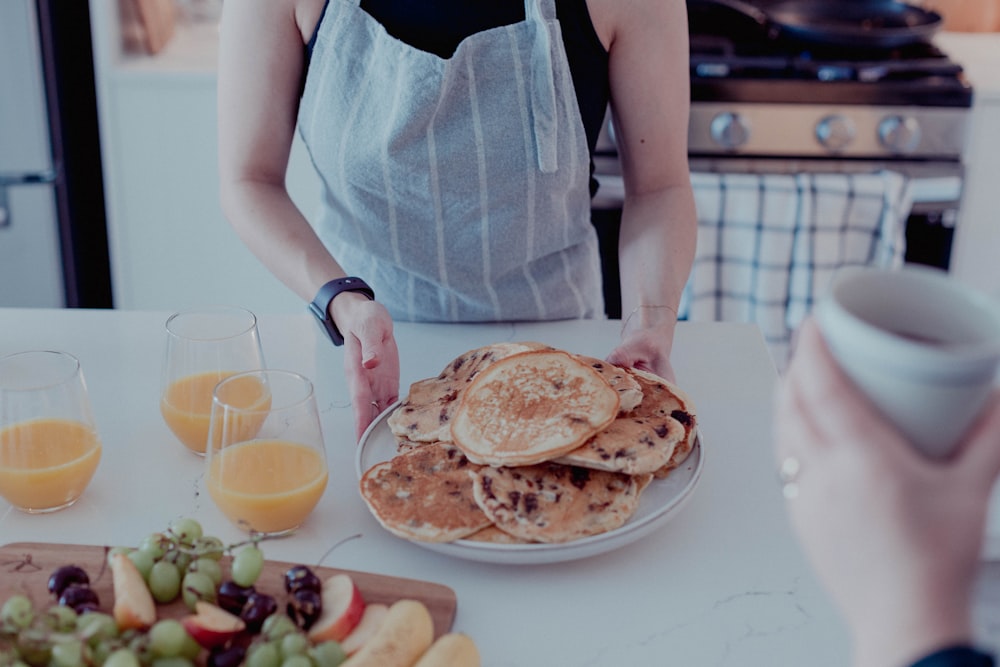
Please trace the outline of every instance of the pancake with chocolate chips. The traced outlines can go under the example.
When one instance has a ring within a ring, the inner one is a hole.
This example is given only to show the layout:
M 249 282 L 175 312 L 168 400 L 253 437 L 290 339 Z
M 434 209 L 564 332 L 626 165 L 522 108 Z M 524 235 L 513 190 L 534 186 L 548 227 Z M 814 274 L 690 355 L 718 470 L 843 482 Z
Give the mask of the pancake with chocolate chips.
M 669 460 L 654 473 L 656 478 L 663 478 L 672 470 L 682 464 L 691 453 L 697 433 L 697 414 L 693 401 L 686 393 L 674 384 L 649 372 L 630 368 L 629 372 L 639 380 L 651 384 L 656 387 L 660 402 L 664 410 L 684 427 L 684 436 L 677 444 Z
M 642 402 L 632 411 L 621 415 L 607 428 L 588 440 L 583 446 L 555 460 L 559 463 L 633 474 L 653 473 L 669 463 L 677 447 L 686 437 L 686 429 L 683 423 L 673 416 L 676 411 L 677 400 L 662 379 L 647 373 L 630 374 L 630 378 L 642 388 Z
M 539 343 L 527 342 L 493 344 L 467 351 L 448 364 L 437 377 L 420 380 L 411 384 L 408 394 L 388 418 L 389 428 L 396 437 L 416 442 L 451 442 L 450 424 L 460 395 L 479 372 L 498 360 L 516 353 L 547 347 Z
M 639 382 L 624 369 L 602 360 L 584 355 L 578 354 L 571 355 L 582 363 L 586 364 L 598 371 L 619 394 L 620 404 L 620 413 L 627 413 L 638 407 L 643 399 L 643 391 Z
M 507 533 L 492 524 L 464 538 L 468 541 L 498 544 L 529 544 L 534 542 L 521 539 Z
M 637 510 L 641 490 L 650 476 L 635 476 L 551 463 L 511 468 L 482 467 L 478 472 L 469 473 L 473 480 L 475 500 L 496 527 L 521 540 L 548 543 L 562 543 L 610 531 L 622 526 Z
M 549 460 L 577 448 L 596 432 L 607 427 L 618 415 L 620 403 L 618 393 L 600 373 L 563 351 L 547 350 L 518 353 L 494 362 L 480 372 L 463 393 L 451 424 L 452 440 L 472 462 L 488 465 L 527 465 Z
M 469 473 L 477 471 L 481 467 L 471 463 L 458 449 L 445 443 L 428 443 L 398 454 L 389 460 L 371 467 L 360 479 L 361 495 L 376 519 L 390 532 L 405 539 L 432 542 L 450 542 L 475 533 L 491 523 L 475 501 L 473 493 L 473 483 Z

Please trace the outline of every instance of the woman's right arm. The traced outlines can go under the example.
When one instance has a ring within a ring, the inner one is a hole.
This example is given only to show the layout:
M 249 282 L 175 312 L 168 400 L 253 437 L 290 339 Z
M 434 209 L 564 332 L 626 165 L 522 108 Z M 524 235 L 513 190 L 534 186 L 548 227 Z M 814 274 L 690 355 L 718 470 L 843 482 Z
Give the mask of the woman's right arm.
M 221 202 L 225 214 L 241 239 L 268 269 L 305 302 L 309 302 L 326 282 L 346 275 L 292 201 L 285 186 L 286 171 L 297 119 L 300 88 L 306 66 L 304 48 L 322 13 L 325 0 L 233 0 L 224 4 L 220 35 L 218 117 Z M 345 372 L 354 409 L 356 433 L 359 437 L 378 411 L 398 399 L 399 365 L 391 318 L 383 305 L 355 292 L 342 292 L 330 303 L 329 312 L 345 340 Z

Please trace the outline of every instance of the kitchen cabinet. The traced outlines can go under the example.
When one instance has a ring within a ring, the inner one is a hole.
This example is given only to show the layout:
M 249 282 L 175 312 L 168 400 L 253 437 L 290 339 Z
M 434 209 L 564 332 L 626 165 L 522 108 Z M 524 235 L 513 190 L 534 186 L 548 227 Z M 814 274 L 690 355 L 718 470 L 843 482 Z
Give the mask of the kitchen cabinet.
M 1000 251 L 1000 193 L 997 188 L 997 176 L 1000 172 L 1000 33 L 944 33 L 936 39 L 940 47 L 964 67 L 975 91 L 970 131 L 966 145 L 965 162 L 966 175 L 964 195 L 956 227 L 952 258 L 952 271 L 958 278 L 1000 298 L 1000 272 L 995 261 Z
M 216 84 L 217 26 L 211 23 L 179 23 L 171 41 L 155 56 L 123 51 L 117 0 L 92 0 L 91 6 L 105 181 L 115 307 L 127 309 L 147 308 L 173 310 L 205 303 L 234 303 L 256 311 L 287 312 L 304 310 L 304 304 L 249 252 L 226 221 L 221 210 L 217 173 Z M 308 207 L 319 197 L 319 183 L 303 147 L 296 139 L 288 171 L 289 188 L 295 201 Z
M 117 0 L 91 0 L 99 100 L 115 305 L 121 308 L 151 308 L 174 309 L 205 302 L 237 303 L 253 310 L 287 312 L 301 309 L 303 304 L 252 256 L 224 219 L 219 202 L 215 129 L 217 28 L 213 23 L 179 23 L 171 41 L 155 56 L 122 52 Z M 944 33 L 937 38 L 942 48 L 966 67 L 976 91 L 966 158 L 967 176 L 952 258 L 952 272 L 961 279 L 1000 297 L 1000 281 L 994 260 L 1000 250 L 1000 209 L 994 181 L 1000 170 L 1000 33 Z M 320 184 L 303 147 L 296 137 L 288 171 L 288 184 L 293 198 L 308 216 L 319 199 Z

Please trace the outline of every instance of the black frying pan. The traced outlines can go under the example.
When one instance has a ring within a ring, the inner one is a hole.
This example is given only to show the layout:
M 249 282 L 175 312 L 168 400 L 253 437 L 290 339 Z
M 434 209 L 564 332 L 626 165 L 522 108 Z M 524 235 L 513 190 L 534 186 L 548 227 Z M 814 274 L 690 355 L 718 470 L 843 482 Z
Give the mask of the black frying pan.
M 696 0 L 696 2 L 725 6 L 746 16 L 762 26 L 772 36 L 782 35 L 807 42 L 831 45 L 883 48 L 893 48 L 928 39 L 942 27 L 943 19 L 938 13 L 894 0 L 851 1 L 845 0 L 779 0 L 759 6 L 744 0 Z

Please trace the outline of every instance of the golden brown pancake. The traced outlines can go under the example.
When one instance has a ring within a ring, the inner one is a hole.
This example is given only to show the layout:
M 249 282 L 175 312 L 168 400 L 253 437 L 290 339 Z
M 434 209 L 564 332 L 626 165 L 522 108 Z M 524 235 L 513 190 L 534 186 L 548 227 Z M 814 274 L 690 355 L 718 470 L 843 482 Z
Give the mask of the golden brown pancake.
M 640 405 L 631 412 L 619 415 L 611 425 L 591 438 L 582 446 L 554 460 L 559 463 L 633 474 L 653 473 L 669 463 L 677 447 L 686 437 L 686 427 L 672 415 L 676 408 L 676 399 L 659 378 L 655 379 L 648 374 L 633 374 L 632 378 L 641 386 L 643 396 Z
M 466 540 L 480 542 L 502 544 L 526 544 L 531 542 L 524 540 L 518 538 L 505 532 L 492 524 L 464 538 Z
M 576 359 L 590 366 L 600 373 L 619 394 L 620 404 L 620 413 L 627 413 L 639 406 L 643 398 L 642 388 L 635 378 L 624 369 L 596 358 L 578 354 L 572 354 Z
M 657 479 L 664 477 L 686 460 L 692 450 L 697 433 L 697 415 L 695 406 L 689 395 L 674 384 L 652 373 L 636 369 L 628 369 L 638 379 L 661 386 L 659 392 L 664 409 L 669 411 L 670 415 L 684 426 L 685 435 L 678 443 L 669 461 L 654 473 Z
M 451 423 L 452 441 L 475 463 L 490 465 L 527 465 L 552 459 L 578 447 L 596 432 L 608 426 L 618 414 L 620 403 L 617 391 L 595 370 L 562 351 L 548 350 L 523 352 L 497 360 L 479 372 L 463 393 Z
M 457 357 L 445 367 L 437 377 L 420 380 L 411 384 L 407 395 L 388 419 L 389 428 L 396 437 L 416 442 L 451 442 L 450 425 L 460 394 L 479 372 L 497 360 L 516 353 L 546 347 L 540 343 L 528 342 L 516 343 L 497 343 L 470 350 Z
M 635 476 L 550 463 L 518 467 L 484 467 L 468 474 L 473 478 L 475 500 L 498 528 L 522 540 L 549 543 L 562 543 L 616 529 L 625 523 L 637 509 L 641 490 L 649 476 Z
M 364 473 L 360 482 L 361 495 L 377 520 L 390 532 L 405 539 L 433 542 L 449 542 L 473 534 L 491 523 L 474 500 L 470 471 L 476 471 L 480 466 L 470 463 L 458 449 L 445 443 L 428 443 L 397 455 L 390 460 L 376 465 Z

